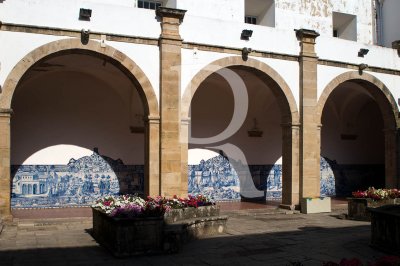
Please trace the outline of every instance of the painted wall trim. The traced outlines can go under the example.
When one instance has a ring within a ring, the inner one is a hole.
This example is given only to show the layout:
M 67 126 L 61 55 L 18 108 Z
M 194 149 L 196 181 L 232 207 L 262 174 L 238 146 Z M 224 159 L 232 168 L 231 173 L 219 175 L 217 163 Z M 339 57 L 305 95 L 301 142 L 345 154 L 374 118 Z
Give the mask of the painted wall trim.
M 62 28 L 37 26 L 29 25 L 0 22 L 0 31 L 20 32 L 69 37 L 75 37 L 80 38 L 81 32 L 82 31 Z M 106 32 L 94 32 L 96 31 L 90 33 L 90 39 L 100 40 L 102 35 L 106 35 L 106 40 L 110 41 L 130 43 L 150 45 L 159 46 L 159 39 L 140 36 L 136 36 L 117 34 Z M 203 51 L 215 52 L 229 54 L 241 55 L 243 49 L 241 48 L 230 47 L 183 41 L 183 45 L 182 48 L 187 49 L 192 49 L 196 48 Z M 269 58 L 290 61 L 298 61 L 299 57 L 296 55 L 277 53 L 257 50 L 251 53 L 251 57 Z M 349 63 L 319 58 L 318 63 L 319 65 L 323 65 L 357 70 L 359 66 L 358 64 Z M 370 66 L 365 70 L 367 71 L 400 76 L 400 70 Z
M 51 27 L 38 26 L 21 24 L 8 23 L 0 22 L 0 30 L 2 31 L 19 32 L 39 34 L 59 36 L 72 37 L 80 38 L 81 34 L 81 30 L 76 30 L 63 28 Z M 90 31 L 90 39 L 100 40 L 102 35 L 106 35 L 106 40 L 111 41 L 131 43 L 140 44 L 153 45 L 158 46 L 158 38 L 151 38 L 147 37 L 118 34 L 106 32 L 102 32 Z

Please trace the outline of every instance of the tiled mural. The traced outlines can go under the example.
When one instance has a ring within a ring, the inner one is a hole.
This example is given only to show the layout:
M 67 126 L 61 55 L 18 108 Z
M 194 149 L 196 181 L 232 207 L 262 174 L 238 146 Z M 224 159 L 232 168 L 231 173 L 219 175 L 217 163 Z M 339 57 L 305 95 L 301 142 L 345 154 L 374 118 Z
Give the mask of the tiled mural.
M 13 177 L 11 203 L 13 208 L 59 207 L 72 206 L 89 206 L 99 197 L 110 194 L 120 194 L 144 193 L 144 165 L 126 165 L 120 160 L 114 160 L 108 157 L 101 155 L 95 150 L 92 155 L 83 157 L 76 160 L 72 158 L 67 165 L 28 165 L 12 166 L 12 173 Z M 197 165 L 188 165 L 188 194 L 195 194 L 202 193 L 216 200 L 241 200 L 239 175 L 227 158 L 223 155 L 219 155 L 207 160 L 203 160 Z M 348 165 L 339 165 L 334 161 L 321 157 L 320 171 L 321 175 L 321 196 L 348 196 L 353 190 L 362 189 L 370 184 L 380 187 L 383 179 L 384 167 L 380 165 L 366 165 L 362 166 Z M 278 199 L 282 197 L 282 165 L 276 164 L 274 165 L 250 165 L 249 169 L 255 186 L 258 190 L 263 191 L 266 198 L 271 199 Z
M 200 193 L 208 196 L 216 200 L 231 200 L 240 199 L 240 187 L 238 174 L 232 166 L 227 158 L 221 155 L 220 155 L 207 160 L 201 160 L 200 165 L 189 165 L 188 170 L 188 194 L 198 194 Z
M 240 186 L 238 176 L 232 165 L 226 157 L 220 155 L 208 160 L 202 160 L 199 165 L 189 165 L 189 194 L 193 194 L 202 193 L 216 200 L 237 200 L 241 198 L 240 193 Z M 282 165 L 277 164 L 273 165 L 248 165 L 254 184 L 258 190 L 264 191 L 264 195 L 269 199 L 278 199 L 282 197 Z M 320 167 L 321 175 L 321 196 L 333 196 L 336 194 L 335 185 L 335 177 L 328 161 L 321 157 L 321 163 Z
M 110 194 L 143 193 L 144 189 L 144 165 L 126 165 L 120 160 L 114 160 L 108 157 L 100 155 L 96 151 L 90 156 L 85 156 L 76 160 L 72 158 L 67 165 L 28 165 L 12 166 L 12 177 L 13 175 L 11 204 L 13 208 L 38 207 L 84 206 L 90 205 L 99 197 Z

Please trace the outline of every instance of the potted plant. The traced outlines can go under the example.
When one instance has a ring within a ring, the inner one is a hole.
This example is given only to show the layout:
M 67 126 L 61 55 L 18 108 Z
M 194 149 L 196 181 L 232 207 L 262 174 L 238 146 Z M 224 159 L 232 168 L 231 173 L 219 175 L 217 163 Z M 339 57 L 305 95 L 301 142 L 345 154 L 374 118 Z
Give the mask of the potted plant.
M 219 209 L 213 201 L 201 195 L 193 196 L 186 198 L 179 198 L 175 196 L 172 198 L 166 198 L 161 196 L 149 197 L 145 200 L 135 195 L 122 195 L 120 196 L 107 196 L 98 200 L 92 205 L 93 215 L 93 237 L 102 245 L 111 251 L 114 256 L 121 257 L 130 256 L 139 254 L 156 253 L 161 252 L 165 243 L 165 234 L 171 239 L 171 233 L 170 229 L 165 229 L 167 225 L 192 219 L 190 224 L 183 227 L 186 230 L 191 230 L 190 225 L 198 227 L 197 221 L 192 218 L 198 217 L 200 221 L 210 224 L 204 225 L 208 228 L 212 228 L 216 220 L 222 220 L 225 226 L 227 218 L 219 217 Z
M 400 204 L 400 191 L 397 189 L 375 189 L 373 186 L 364 191 L 356 191 L 352 193 L 353 198 L 348 198 L 348 216 L 350 219 L 359 220 L 370 221 L 370 213 L 367 208 L 374 208 L 390 204 Z

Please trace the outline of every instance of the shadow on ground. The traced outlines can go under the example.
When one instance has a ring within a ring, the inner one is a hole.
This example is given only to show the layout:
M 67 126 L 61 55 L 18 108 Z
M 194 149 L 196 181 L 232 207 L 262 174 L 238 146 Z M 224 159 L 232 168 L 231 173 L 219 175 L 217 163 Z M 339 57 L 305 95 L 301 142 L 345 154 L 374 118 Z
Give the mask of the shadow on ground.
M 27 265 L 31 266 L 38 265 L 129 265 L 266 265 L 291 265 L 295 262 L 300 262 L 304 265 L 322 265 L 323 261 L 338 261 L 342 258 L 350 258 L 357 257 L 366 262 L 386 255 L 369 247 L 370 235 L 370 226 L 364 224 L 357 226 L 334 228 L 326 228 L 315 226 L 308 226 L 285 232 L 275 232 L 247 234 L 241 234 L 230 229 L 226 235 L 193 241 L 182 246 L 180 252 L 176 254 L 166 254 L 147 256 L 140 256 L 122 259 L 115 258 L 93 240 L 73 243 L 71 247 L 42 248 L 36 243 L 32 243 L 31 247 L 24 248 L 16 246 L 13 250 L 7 250 L 4 241 L 1 247 L 0 254 L 0 265 L 5 266 Z M 81 233 L 86 235 L 90 233 L 91 228 L 85 228 Z M 266 222 L 265 227 L 271 226 Z

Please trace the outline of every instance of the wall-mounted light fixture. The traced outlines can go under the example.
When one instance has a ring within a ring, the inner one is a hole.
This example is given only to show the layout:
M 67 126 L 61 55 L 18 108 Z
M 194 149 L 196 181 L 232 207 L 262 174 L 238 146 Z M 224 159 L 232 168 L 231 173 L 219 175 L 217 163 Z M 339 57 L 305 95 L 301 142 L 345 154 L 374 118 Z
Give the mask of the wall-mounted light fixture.
M 358 57 L 364 57 L 367 53 L 368 55 L 369 49 L 361 48 L 358 53 Z
M 243 40 L 249 40 L 249 39 L 252 35 L 253 31 L 251 30 L 244 29 L 243 31 L 242 29 L 241 38 Z
M 254 118 L 254 125 L 252 129 L 248 130 L 248 136 L 251 137 L 262 137 L 263 133 L 264 132 L 257 127 L 258 122 L 257 124 L 257 120 L 258 119 Z
M 90 31 L 88 28 L 87 30 L 83 29 L 81 31 L 81 43 L 85 45 L 88 44 L 89 39 L 90 35 Z
M 242 59 L 245 61 L 249 60 L 248 59 L 249 52 L 250 54 L 253 50 L 250 48 L 244 47 L 242 50 Z
M 363 63 L 359 65 L 359 74 L 362 75 L 363 71 L 364 70 L 369 67 L 368 66 L 368 65 Z
M 91 15 L 92 15 L 92 11 L 93 10 L 89 9 L 80 8 L 79 15 L 79 20 L 90 21 Z

